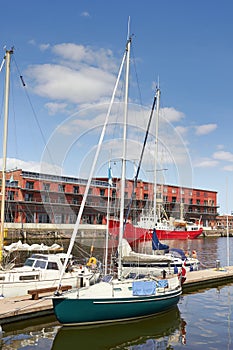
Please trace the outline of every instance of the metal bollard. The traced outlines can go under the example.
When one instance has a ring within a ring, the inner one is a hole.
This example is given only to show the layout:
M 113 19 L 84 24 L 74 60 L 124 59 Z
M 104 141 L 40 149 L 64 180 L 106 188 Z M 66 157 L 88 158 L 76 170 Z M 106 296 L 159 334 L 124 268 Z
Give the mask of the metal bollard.
M 219 270 L 220 266 L 220 260 L 216 260 L 216 270 Z

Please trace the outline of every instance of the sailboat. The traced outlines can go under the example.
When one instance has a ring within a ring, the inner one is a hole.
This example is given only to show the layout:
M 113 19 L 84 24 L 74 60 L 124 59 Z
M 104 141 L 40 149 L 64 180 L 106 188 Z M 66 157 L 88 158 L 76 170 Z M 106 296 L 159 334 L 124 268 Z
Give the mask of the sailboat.
M 174 248 L 170 248 L 169 245 L 161 243 L 158 238 L 156 233 L 156 229 L 154 229 L 153 232 L 152 242 L 151 246 L 152 250 L 151 254 L 147 253 L 135 252 L 131 247 L 127 240 L 123 239 L 122 266 L 124 278 L 125 277 L 133 274 L 131 273 L 142 274 L 150 274 L 156 276 L 160 276 L 170 274 L 180 273 L 180 272 L 185 261 L 186 270 L 193 271 L 198 270 L 200 263 L 196 256 L 194 250 L 192 255 L 185 254 L 185 253 L 182 249 Z M 145 245 L 148 242 L 144 242 Z M 116 263 L 117 265 L 117 258 Z
M 72 287 L 76 287 L 80 285 L 87 285 L 98 281 L 100 274 L 100 270 L 97 264 L 82 265 L 76 262 L 70 254 L 68 259 L 66 253 L 50 254 L 45 254 L 45 248 L 50 251 L 55 251 L 44 245 L 34 247 L 37 252 L 42 249 L 43 253 L 32 254 L 25 262 L 23 266 L 19 267 L 15 267 L 13 263 L 4 264 L 4 252 L 13 250 L 27 247 L 27 250 L 33 250 L 33 246 L 24 245 L 20 242 L 4 247 L 4 233 L 5 211 L 6 166 L 7 150 L 8 116 L 9 96 L 10 74 L 10 66 L 11 56 L 13 53 L 13 49 L 7 50 L 2 64 L 0 69 L 1 70 L 5 61 L 6 65 L 5 90 L 4 125 L 3 150 L 2 182 L 1 187 L 1 211 L 0 244 L 0 297 L 13 297 L 26 295 L 29 290 L 42 288 L 55 289 L 60 279 L 60 275 L 64 266 L 64 278 L 63 282 Z M 66 265 L 63 264 L 66 259 Z
M 201 235 L 203 229 L 200 224 L 200 219 L 198 225 L 197 225 L 192 222 L 186 222 L 183 218 L 183 203 L 180 204 L 181 213 L 180 214 L 180 220 L 172 220 L 172 217 L 168 218 L 164 208 L 162 208 L 164 214 L 166 218 L 162 220 L 160 216 L 162 211 L 157 209 L 157 171 L 158 149 L 159 118 L 160 112 L 160 91 L 158 88 L 158 94 L 156 110 L 156 120 L 155 143 L 154 182 L 154 203 L 153 208 L 150 208 L 146 213 L 142 212 L 139 222 L 137 223 L 140 228 L 146 229 L 150 231 L 149 238 L 147 234 L 147 239 L 150 239 L 153 233 L 153 229 L 156 228 L 156 232 L 159 239 L 192 239 L 196 238 Z M 158 211 L 160 215 L 156 215 Z M 159 204 L 160 208 L 161 209 L 161 204 Z
M 124 63 L 126 63 L 124 110 L 123 147 L 121 185 L 120 225 L 119 230 L 119 259 L 117 276 L 111 275 L 105 275 L 99 283 L 88 287 L 70 291 L 69 293 L 60 293 L 58 285 L 58 290 L 52 298 L 54 314 L 60 323 L 67 326 L 78 325 L 88 325 L 130 320 L 145 317 L 163 312 L 177 305 L 179 301 L 182 290 L 181 282 L 177 275 L 171 278 L 163 279 L 157 279 L 152 276 L 142 276 L 138 279 L 132 278 L 125 279 L 122 274 L 122 248 L 124 229 L 124 200 L 126 169 L 126 145 L 128 100 L 129 68 L 130 57 L 131 38 L 128 34 L 128 37 L 125 53 L 124 53 L 111 101 L 112 103 Z M 92 177 L 94 173 L 95 168 L 104 136 L 111 108 L 111 102 L 109 107 L 94 159 L 76 223 L 72 235 L 68 252 L 71 253 L 81 218 Z

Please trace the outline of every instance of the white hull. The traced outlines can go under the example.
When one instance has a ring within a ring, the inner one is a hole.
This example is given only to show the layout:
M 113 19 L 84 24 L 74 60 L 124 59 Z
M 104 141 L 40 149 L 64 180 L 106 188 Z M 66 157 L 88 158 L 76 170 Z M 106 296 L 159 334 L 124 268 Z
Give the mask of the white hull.
M 25 264 L 29 264 L 22 267 L 9 269 L 10 270 L 0 270 L 0 297 L 16 297 L 26 295 L 28 294 L 28 290 L 43 288 L 58 287 L 61 273 L 63 267 L 62 262 L 64 260 L 65 254 L 35 254 L 26 260 Z M 68 271 L 63 274 L 62 285 L 68 285 L 74 288 L 82 286 L 87 286 L 97 281 L 101 273 L 96 269 L 89 269 L 87 266 L 75 265 Z

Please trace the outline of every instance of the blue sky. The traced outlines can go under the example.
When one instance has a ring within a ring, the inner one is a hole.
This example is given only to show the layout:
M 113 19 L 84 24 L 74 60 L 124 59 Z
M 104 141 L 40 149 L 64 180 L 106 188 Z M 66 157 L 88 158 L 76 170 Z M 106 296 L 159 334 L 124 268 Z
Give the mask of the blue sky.
M 65 175 L 86 176 L 106 113 L 124 51 L 127 35 L 127 23 L 130 15 L 130 32 L 133 36 L 131 59 L 136 68 L 131 68 L 130 101 L 131 105 L 128 149 L 131 168 L 137 162 L 142 140 L 142 129 L 145 129 L 157 81 L 161 90 L 161 101 L 158 169 L 169 169 L 158 173 L 157 179 L 168 183 L 218 191 L 219 213 L 233 212 L 233 194 L 232 177 L 233 165 L 232 132 L 233 101 L 232 96 L 233 70 L 232 21 L 233 1 L 197 0 L 103 1 L 38 1 L 15 0 L 1 4 L 0 47 L 4 58 L 4 46 L 8 49 L 14 46 L 12 62 L 7 169 L 18 167 L 35 171 L 59 172 Z M 120 157 L 120 129 L 116 127 L 119 119 L 115 119 L 108 133 L 95 175 L 107 175 L 107 160 Z M 150 181 L 152 172 L 151 152 L 149 150 L 140 176 Z M 1 94 L 1 123 L 3 118 L 4 68 L 0 74 Z M 113 162 L 113 175 L 117 175 L 118 161 Z M 20 74 L 24 78 L 26 89 L 20 85 Z M 114 117 L 119 118 L 119 109 L 115 106 Z M 113 133 L 118 136 L 118 142 L 112 140 Z M 120 87 L 116 97 L 120 101 Z M 153 134 L 148 144 L 153 145 Z

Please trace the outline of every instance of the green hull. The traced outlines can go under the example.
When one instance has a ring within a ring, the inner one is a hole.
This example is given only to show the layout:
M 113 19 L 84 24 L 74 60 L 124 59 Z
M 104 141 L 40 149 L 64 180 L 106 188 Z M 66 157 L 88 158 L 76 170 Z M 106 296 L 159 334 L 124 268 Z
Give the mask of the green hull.
M 64 325 L 76 325 L 93 324 L 111 322 L 141 318 L 163 312 L 178 304 L 181 293 L 181 289 L 165 295 L 158 295 L 142 296 L 127 298 L 81 299 L 59 297 L 57 298 L 53 298 L 53 306 L 55 315 L 59 322 Z

